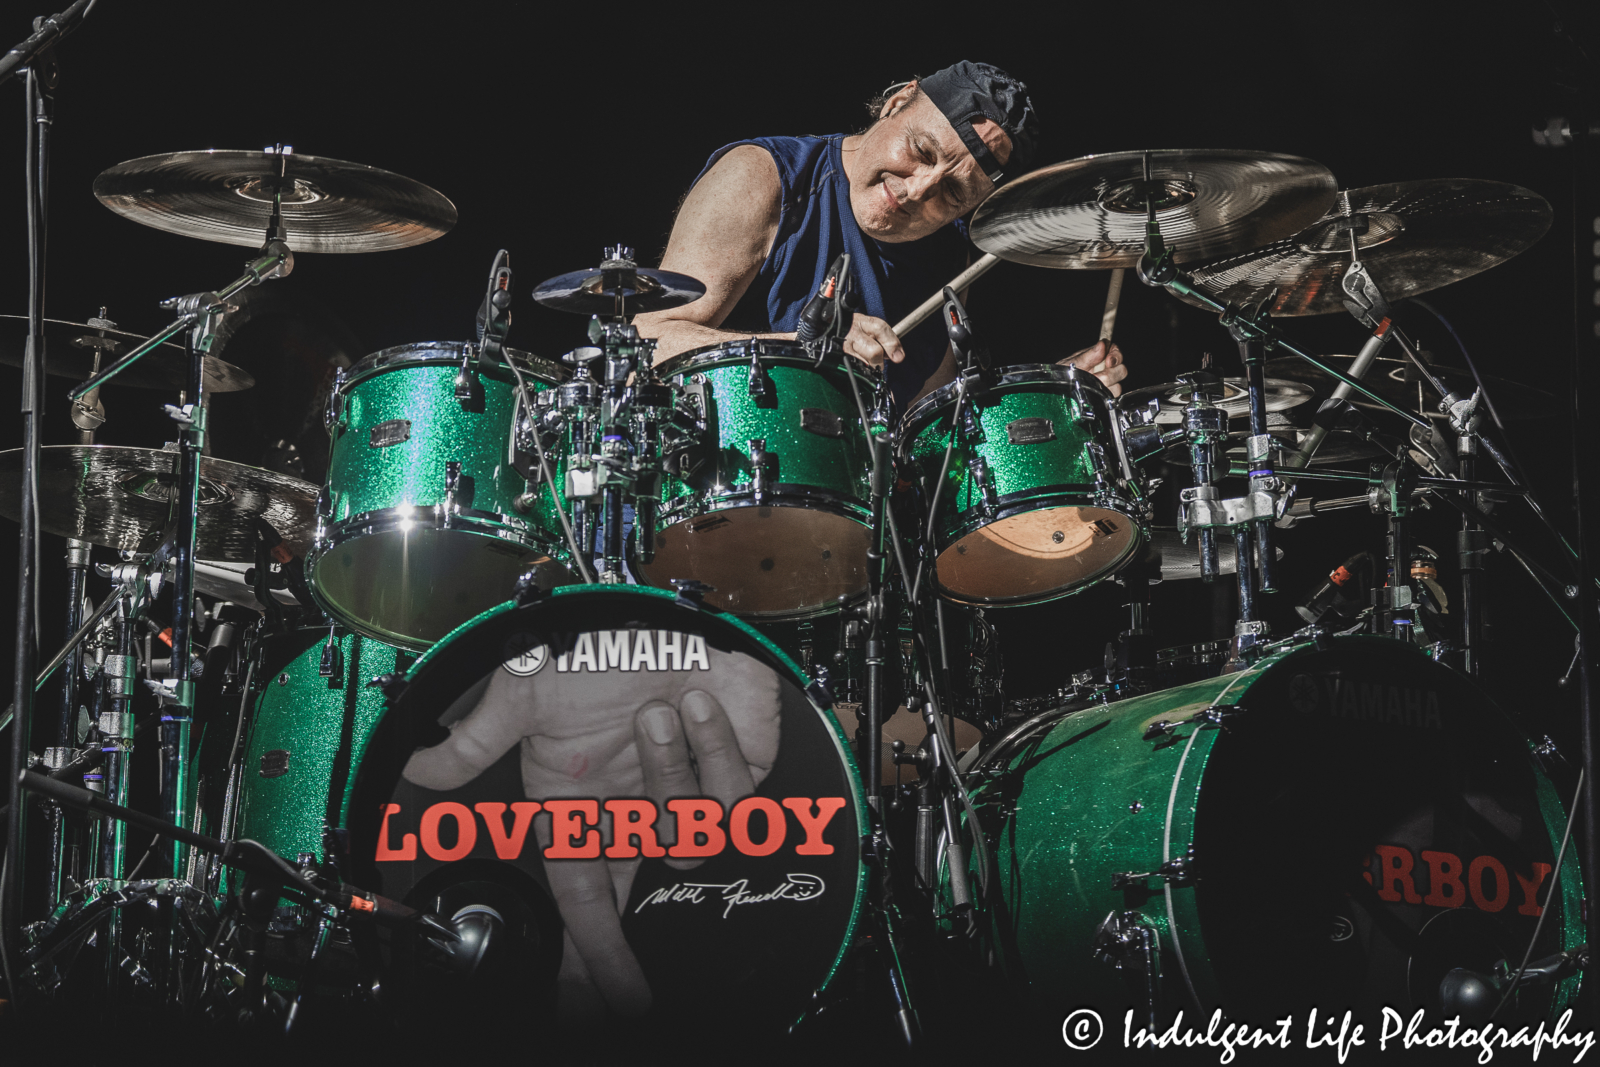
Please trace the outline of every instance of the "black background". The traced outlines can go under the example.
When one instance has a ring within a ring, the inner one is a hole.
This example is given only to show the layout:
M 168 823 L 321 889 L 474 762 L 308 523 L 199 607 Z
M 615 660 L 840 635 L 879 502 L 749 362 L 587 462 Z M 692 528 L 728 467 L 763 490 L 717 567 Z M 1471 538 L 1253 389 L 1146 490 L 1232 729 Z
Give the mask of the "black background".
M 1572 530 L 1569 389 L 1573 290 L 1570 203 L 1564 156 L 1531 143 L 1530 120 L 1570 110 L 1578 53 L 1546 3 L 1493 4 L 879 5 L 570 5 L 460 3 L 412 9 L 390 4 L 236 5 L 106 0 L 63 46 L 54 138 L 47 314 L 82 321 L 104 305 L 122 328 L 147 332 L 165 323 L 160 298 L 217 286 L 236 276 L 247 250 L 164 234 L 111 214 L 89 194 L 94 175 L 121 160 L 168 151 L 292 143 L 296 151 L 389 168 L 437 188 L 457 204 L 461 223 L 443 239 L 411 250 L 359 256 L 301 255 L 288 281 L 296 302 L 337 318 L 360 353 L 409 342 L 466 338 L 496 249 L 509 248 L 518 274 L 513 345 L 550 357 L 583 342 L 583 320 L 536 307 L 526 294 L 539 279 L 595 264 L 605 243 L 628 242 L 653 263 L 663 247 L 677 201 L 712 150 L 748 135 L 847 131 L 867 123 L 862 103 L 887 84 L 967 57 L 997 63 L 1028 81 L 1047 132 L 1037 163 L 1149 146 L 1254 148 L 1305 155 L 1329 165 L 1343 187 L 1448 176 L 1515 182 L 1546 196 L 1556 213 L 1551 233 L 1519 258 L 1433 295 L 1487 371 L 1548 389 L 1557 398 L 1540 419 L 1515 424 L 1511 437 L 1556 520 Z M 1561 738 L 1575 738 L 1575 690 L 1555 687 L 1571 656 L 1571 632 L 1507 556 L 1490 559 L 1491 690 Z M 972 312 L 1005 362 L 1050 360 L 1093 341 L 1106 276 L 1003 265 L 973 289 Z M 1114 586 L 1002 619 L 1012 695 L 1045 691 L 1094 661 L 1121 620 Z M 1129 280 L 1118 328 L 1137 385 L 1164 381 L 1211 350 L 1227 368 L 1233 345 L 1211 319 Z M 22 91 L 15 81 L 0 91 L 0 312 L 26 312 Z M 1379 520 L 1347 511 L 1282 537 L 1284 589 L 1269 613 L 1288 630 L 1290 602 L 1357 548 L 1382 549 Z M 1208 639 L 1228 593 L 1172 582 L 1157 589 L 1158 644 Z M 103 442 L 157 447 L 172 435 L 158 412 L 169 394 L 109 389 Z M 1344 315 L 1287 322 L 1287 333 L 1313 351 L 1354 352 L 1362 334 Z M 45 537 L 42 618 L 47 648 L 60 635 L 60 539 Z M 45 443 L 71 440 L 61 383 L 50 383 Z M 1458 361 L 1445 334 L 1417 312 L 1407 320 L 1425 347 Z M 1505 518 L 1552 567 L 1560 562 L 1519 507 Z M 1417 535 L 1450 559 L 1452 521 L 1425 517 Z M 35 11 L 14 4 L 0 23 L 0 40 L 21 40 Z M 0 368 L 0 404 L 14 411 L 18 373 Z M 258 377 L 301 373 L 289 359 L 255 369 Z M 1 419 L 4 446 L 20 444 L 19 420 Z M 14 569 L 0 566 L 0 596 L 12 604 Z M 13 558 L 14 526 L 0 528 L 0 558 Z

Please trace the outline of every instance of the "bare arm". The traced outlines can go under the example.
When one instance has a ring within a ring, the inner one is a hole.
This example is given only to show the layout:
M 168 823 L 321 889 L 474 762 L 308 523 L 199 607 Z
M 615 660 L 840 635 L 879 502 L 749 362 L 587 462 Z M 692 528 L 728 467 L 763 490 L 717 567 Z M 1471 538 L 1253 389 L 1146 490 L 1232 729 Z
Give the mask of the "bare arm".
M 781 187 L 777 167 L 769 152 L 754 145 L 741 145 L 728 151 L 689 192 L 676 218 L 660 268 L 693 276 L 707 287 L 707 293 L 697 301 L 673 310 L 639 315 L 634 322 L 643 336 L 657 338 L 656 362 L 698 347 L 720 343 L 748 335 L 718 329 L 750 285 L 771 249 L 780 220 Z M 763 336 L 792 338 L 794 334 L 768 334 Z
M 781 218 L 781 186 L 776 165 L 769 153 L 755 145 L 740 145 L 726 153 L 689 192 L 676 218 L 660 268 L 696 278 L 708 288 L 704 297 L 680 308 L 637 316 L 635 324 L 643 336 L 657 339 L 656 363 L 685 351 L 751 336 L 793 340 L 794 332 L 756 334 L 719 328 L 749 287 L 772 248 Z M 884 320 L 857 312 L 843 348 L 849 354 L 873 366 L 906 358 L 899 340 Z

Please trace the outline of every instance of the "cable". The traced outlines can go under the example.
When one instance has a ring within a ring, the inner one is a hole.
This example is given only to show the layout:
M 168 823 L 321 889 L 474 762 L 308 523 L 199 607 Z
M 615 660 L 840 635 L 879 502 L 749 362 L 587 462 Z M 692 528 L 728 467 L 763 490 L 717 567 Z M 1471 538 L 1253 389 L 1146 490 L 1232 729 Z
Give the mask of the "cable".
M 576 538 L 561 503 L 561 494 L 555 485 L 552 471 L 550 470 L 542 444 L 542 438 L 535 409 L 520 370 L 516 365 L 514 358 L 507 354 L 506 361 L 516 379 L 523 406 L 527 412 L 543 481 L 549 489 L 568 547 L 585 583 L 594 584 L 596 580 L 579 548 Z M 516 419 L 512 419 L 512 448 L 515 449 Z
M 924 535 L 924 544 L 933 544 L 934 529 L 938 513 L 938 508 L 959 428 L 959 421 L 962 407 L 966 399 L 968 378 L 964 372 L 958 379 L 957 398 L 951 415 L 950 434 L 933 495 L 930 503 L 928 523 Z M 927 558 L 925 554 L 919 561 L 916 578 L 911 590 L 911 600 L 915 602 L 919 591 Z
M 1584 781 L 1584 772 L 1580 770 L 1574 797 L 1554 869 L 1550 877 L 1550 888 L 1520 966 L 1496 1007 L 1489 1017 L 1491 1023 L 1512 996 L 1526 971 L 1529 962 L 1549 911 L 1549 903 L 1554 894 L 1582 793 Z

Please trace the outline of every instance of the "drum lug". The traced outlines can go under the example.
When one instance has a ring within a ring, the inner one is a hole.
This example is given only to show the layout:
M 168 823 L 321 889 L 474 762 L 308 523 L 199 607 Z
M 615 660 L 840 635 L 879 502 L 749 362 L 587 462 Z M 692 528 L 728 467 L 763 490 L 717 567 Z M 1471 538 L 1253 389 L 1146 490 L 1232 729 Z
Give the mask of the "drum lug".
M 457 514 L 462 510 L 470 510 L 475 496 L 475 481 L 471 476 L 462 474 L 462 462 L 449 460 L 446 464 L 444 512 L 447 524 L 451 515 Z
M 319 675 L 324 678 L 333 679 L 339 678 L 343 672 L 342 653 L 336 635 L 334 627 L 330 626 L 328 636 L 322 651 L 319 666 Z
M 764 346 L 757 340 L 750 345 L 752 354 L 748 380 L 748 395 L 757 408 L 769 409 L 778 407 L 775 388 L 771 378 L 761 362 Z
M 325 430 L 331 434 L 339 423 L 341 418 L 343 409 L 342 399 L 342 392 L 347 376 L 344 368 L 337 368 L 335 374 L 324 413 L 324 422 Z
M 1196 877 L 1195 871 L 1196 859 L 1195 850 L 1191 844 L 1185 855 L 1168 860 L 1151 872 L 1121 872 L 1112 874 L 1112 888 L 1116 890 L 1148 890 L 1150 880 L 1157 879 L 1166 886 L 1181 887 L 1193 884 Z
M 771 484 L 777 481 L 775 474 L 778 467 L 778 457 L 766 450 L 766 442 L 764 438 L 748 439 L 751 470 L 751 485 L 754 503 L 762 504 Z
M 462 364 L 454 380 L 454 397 L 463 411 L 469 413 L 483 413 L 485 409 L 485 392 L 476 369 L 472 364 L 476 355 L 475 345 L 464 346 Z
M 366 683 L 366 688 L 376 688 L 380 690 L 387 703 L 392 706 L 397 702 L 406 690 L 408 683 L 402 673 L 395 672 L 378 675 Z
M 971 458 L 967 463 L 968 471 L 973 483 L 974 492 L 982 498 L 975 506 L 982 510 L 986 517 L 990 516 L 998 509 L 998 499 L 992 476 L 985 458 L 980 456 Z

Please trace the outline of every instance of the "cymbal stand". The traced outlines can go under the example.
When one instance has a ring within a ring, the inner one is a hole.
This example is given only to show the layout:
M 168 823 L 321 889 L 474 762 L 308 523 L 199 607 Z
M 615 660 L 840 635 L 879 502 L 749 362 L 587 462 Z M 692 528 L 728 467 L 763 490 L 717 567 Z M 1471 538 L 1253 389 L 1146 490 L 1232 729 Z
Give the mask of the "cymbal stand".
M 162 809 L 169 822 L 184 825 L 188 783 L 187 768 L 195 689 L 189 647 L 194 624 L 194 554 L 198 508 L 200 459 L 206 449 L 207 411 L 204 394 L 203 360 L 215 341 L 232 296 L 263 281 L 287 276 L 293 270 L 293 255 L 285 241 L 278 202 L 288 149 L 280 149 L 274 208 L 262 252 L 245 265 L 245 273 L 217 291 L 189 294 L 164 301 L 162 306 L 176 311 L 179 317 L 153 339 L 163 339 L 187 328 L 188 375 L 181 405 L 167 405 L 165 410 L 179 428 L 179 463 L 173 491 L 177 503 L 173 544 L 174 604 L 170 685 L 161 686 L 156 693 L 163 706 L 160 735 Z M 156 346 L 149 342 L 68 393 L 73 401 L 81 400 Z M 172 853 L 173 877 L 183 876 L 183 849 L 174 845 Z

